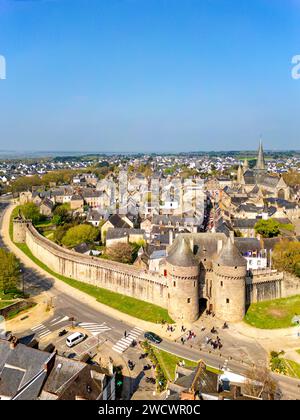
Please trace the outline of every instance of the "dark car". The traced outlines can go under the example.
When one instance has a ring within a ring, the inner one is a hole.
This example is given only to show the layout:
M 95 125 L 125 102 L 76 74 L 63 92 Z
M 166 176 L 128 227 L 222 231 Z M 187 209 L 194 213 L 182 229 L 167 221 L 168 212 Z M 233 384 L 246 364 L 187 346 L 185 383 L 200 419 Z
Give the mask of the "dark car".
M 156 334 L 152 332 L 146 332 L 144 335 L 145 338 L 152 342 L 156 344 L 158 344 L 162 342 L 162 339 Z

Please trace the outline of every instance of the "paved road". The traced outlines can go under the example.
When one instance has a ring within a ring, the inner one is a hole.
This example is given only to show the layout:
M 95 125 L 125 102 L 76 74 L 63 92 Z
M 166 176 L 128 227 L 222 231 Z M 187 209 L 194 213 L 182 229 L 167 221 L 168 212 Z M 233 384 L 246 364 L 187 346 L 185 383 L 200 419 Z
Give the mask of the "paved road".
M 62 292 L 56 288 L 51 278 L 40 274 L 32 268 L 28 267 L 23 264 L 22 267 L 25 283 L 25 289 L 38 294 L 42 291 L 46 291 L 55 308 L 55 315 L 43 325 L 44 329 L 38 328 L 40 325 L 32 326 L 37 329 L 30 331 L 38 336 L 44 333 L 43 337 L 58 327 L 53 320 L 56 318 L 61 320 L 65 317 L 74 317 L 76 322 L 80 323 L 98 325 L 96 326 L 105 325 L 110 329 L 101 331 L 102 336 L 111 342 L 112 347 L 120 342 L 124 335 L 124 331 L 131 332 L 135 327 L 123 321 L 121 313 L 119 319 L 114 318 L 98 311 L 77 299 Z M 197 361 L 201 359 L 208 364 L 215 367 L 225 367 L 233 372 L 243 375 L 249 370 L 249 365 L 239 363 L 219 356 L 219 353 L 213 353 L 203 352 L 186 344 L 184 345 L 165 339 L 158 347 L 184 358 Z M 273 375 L 277 381 L 285 398 L 296 399 L 300 399 L 300 382 L 291 378 Z M 0 199 L 0 226 L 2 225 L 3 213 L 9 202 Z M 58 324 L 61 328 L 71 323 L 66 320 Z M 0 247 L 6 247 L 0 234 Z

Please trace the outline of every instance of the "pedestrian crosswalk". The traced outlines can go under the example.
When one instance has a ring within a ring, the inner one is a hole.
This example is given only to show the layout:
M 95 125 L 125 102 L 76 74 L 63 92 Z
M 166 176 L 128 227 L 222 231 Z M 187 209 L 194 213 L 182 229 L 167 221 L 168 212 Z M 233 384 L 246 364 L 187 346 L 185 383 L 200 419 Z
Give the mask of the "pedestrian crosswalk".
M 140 335 L 142 334 L 143 330 L 137 327 L 136 327 L 132 330 L 125 336 L 115 344 L 111 349 L 120 354 L 126 351 L 128 347 L 132 344 L 133 341 L 137 340 Z
M 44 324 L 40 324 L 33 327 L 31 329 L 40 339 L 44 338 L 50 334 L 51 334 L 51 332 Z
M 87 323 L 79 323 L 78 326 L 88 331 L 94 336 L 96 336 L 112 329 L 109 327 L 104 323 L 100 324 L 91 322 Z

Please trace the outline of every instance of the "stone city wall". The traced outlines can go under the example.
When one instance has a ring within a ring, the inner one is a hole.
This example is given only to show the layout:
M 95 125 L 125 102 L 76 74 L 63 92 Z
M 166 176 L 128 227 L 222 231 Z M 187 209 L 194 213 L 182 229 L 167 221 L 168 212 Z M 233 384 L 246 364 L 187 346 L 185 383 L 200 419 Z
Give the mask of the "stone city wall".
M 284 278 L 282 292 L 282 297 L 288 297 L 296 295 L 300 295 L 300 278 L 292 274 L 288 273 L 284 273 Z
M 246 304 L 249 305 L 254 303 L 276 299 L 283 297 L 284 278 L 284 274 L 275 270 L 253 270 L 253 276 L 246 278 Z
M 112 291 L 155 304 L 162 307 L 167 308 L 168 304 L 167 295 L 167 280 L 162 276 L 150 274 L 142 270 L 135 267 L 120 263 L 103 260 L 93 257 L 79 254 L 59 246 L 39 234 L 31 224 L 27 224 L 26 233 L 26 243 L 33 255 L 49 267 L 54 272 L 64 276 L 70 278 Z

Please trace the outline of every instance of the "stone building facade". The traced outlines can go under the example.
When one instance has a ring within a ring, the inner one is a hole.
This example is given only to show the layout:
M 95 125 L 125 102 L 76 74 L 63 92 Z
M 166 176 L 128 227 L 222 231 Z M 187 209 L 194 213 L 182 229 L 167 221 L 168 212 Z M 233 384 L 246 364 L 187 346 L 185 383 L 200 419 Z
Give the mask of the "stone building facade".
M 173 320 L 177 322 L 195 322 L 199 317 L 202 309 L 207 308 L 214 312 L 217 318 L 230 322 L 237 322 L 242 320 L 245 314 L 247 306 L 253 302 L 272 299 L 299 294 L 300 288 L 300 278 L 287 278 L 281 273 L 266 270 L 262 273 L 250 274 L 247 270 L 247 262 L 242 256 L 231 238 L 222 233 L 188 233 L 178 235 L 168 251 L 167 257 L 161 261 L 159 273 L 154 273 L 135 266 L 128 265 L 79 254 L 73 251 L 60 247 L 39 234 L 32 225 L 30 221 L 23 220 L 19 217 L 14 220 L 14 241 L 27 244 L 33 255 L 44 263 L 53 271 L 63 276 L 84 282 L 115 292 L 151 303 L 167 309 Z

